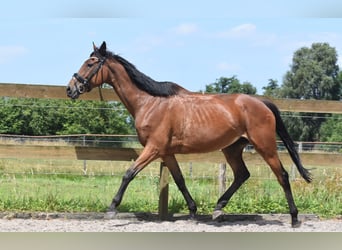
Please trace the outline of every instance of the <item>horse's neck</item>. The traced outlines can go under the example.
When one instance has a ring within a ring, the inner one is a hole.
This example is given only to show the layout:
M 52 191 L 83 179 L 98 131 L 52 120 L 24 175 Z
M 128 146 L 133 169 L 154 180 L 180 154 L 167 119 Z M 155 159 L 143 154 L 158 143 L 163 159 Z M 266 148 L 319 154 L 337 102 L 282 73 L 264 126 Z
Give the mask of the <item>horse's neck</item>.
M 110 63 L 110 77 L 109 82 L 112 86 L 120 99 L 132 116 L 135 117 L 135 115 L 143 105 L 145 103 L 153 98 L 152 96 L 141 90 L 134 84 L 130 78 L 127 73 L 121 65 L 114 63 Z

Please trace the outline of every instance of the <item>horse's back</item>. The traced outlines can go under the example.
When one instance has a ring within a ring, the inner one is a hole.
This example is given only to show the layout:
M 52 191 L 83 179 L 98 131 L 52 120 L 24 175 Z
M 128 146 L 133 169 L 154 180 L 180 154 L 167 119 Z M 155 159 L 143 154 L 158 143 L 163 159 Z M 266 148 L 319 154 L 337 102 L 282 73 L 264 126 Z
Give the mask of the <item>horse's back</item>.
M 232 107 L 233 106 L 238 109 L 239 109 L 240 112 L 257 117 L 259 114 L 259 116 L 268 115 L 273 115 L 271 111 L 265 104 L 262 100 L 262 99 L 255 96 L 244 94 L 220 94 L 216 96 L 216 97 L 222 101 L 228 106 Z

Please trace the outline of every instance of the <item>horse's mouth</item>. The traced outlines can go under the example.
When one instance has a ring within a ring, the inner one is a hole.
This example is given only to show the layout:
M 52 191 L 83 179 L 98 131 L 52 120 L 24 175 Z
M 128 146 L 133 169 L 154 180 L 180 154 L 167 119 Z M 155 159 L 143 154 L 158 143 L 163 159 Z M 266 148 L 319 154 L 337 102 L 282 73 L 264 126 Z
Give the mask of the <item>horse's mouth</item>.
M 80 94 L 79 93 L 76 89 L 77 88 L 73 88 L 69 86 L 68 86 L 66 90 L 67 96 L 72 99 L 76 99 L 78 98 Z

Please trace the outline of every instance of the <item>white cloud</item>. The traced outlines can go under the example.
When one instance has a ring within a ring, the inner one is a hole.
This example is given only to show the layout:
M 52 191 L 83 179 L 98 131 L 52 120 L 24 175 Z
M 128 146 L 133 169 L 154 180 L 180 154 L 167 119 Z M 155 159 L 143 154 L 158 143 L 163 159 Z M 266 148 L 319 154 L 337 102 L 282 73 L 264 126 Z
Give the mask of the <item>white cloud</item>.
M 248 23 L 244 24 L 242 24 L 234 27 L 226 31 L 221 32 L 217 35 L 220 37 L 231 38 L 242 38 L 249 37 L 256 34 L 256 25 Z
M 136 40 L 136 44 L 138 45 L 134 46 L 140 51 L 147 52 L 145 51 L 149 51 L 163 44 L 164 43 L 164 39 L 162 36 L 152 35 L 145 35 L 147 36 L 140 37 Z
M 226 72 L 229 72 L 234 71 L 232 72 L 238 71 L 240 70 L 240 66 L 236 64 L 233 64 L 225 62 L 221 62 L 217 64 L 216 67 L 218 70 Z
M 0 46 L 0 64 L 4 64 L 14 60 L 15 59 L 24 55 L 29 51 L 24 47 L 22 46 L 15 46 L 11 45 L 13 46 Z
M 199 29 L 197 25 L 193 23 L 183 23 L 179 25 L 163 31 L 155 34 L 147 34 L 143 36 L 136 39 L 137 44 L 136 48 L 141 51 L 149 51 L 153 49 L 161 46 L 172 47 L 177 47 L 184 46 L 184 42 L 183 38 L 185 36 L 197 33 Z
M 255 32 L 256 30 L 256 26 L 253 24 L 243 24 L 238 26 L 237 26 L 231 29 L 232 34 L 239 36 L 249 35 L 250 34 Z
M 176 34 L 181 35 L 187 35 L 195 33 L 199 30 L 197 25 L 193 23 L 184 23 L 179 25 L 173 29 Z
M 268 47 L 273 45 L 278 42 L 278 38 L 277 34 L 258 31 L 256 25 L 251 23 L 246 23 L 231 28 L 227 30 L 216 33 L 216 37 L 218 38 L 231 39 L 242 39 L 248 41 L 251 46 L 258 47 Z

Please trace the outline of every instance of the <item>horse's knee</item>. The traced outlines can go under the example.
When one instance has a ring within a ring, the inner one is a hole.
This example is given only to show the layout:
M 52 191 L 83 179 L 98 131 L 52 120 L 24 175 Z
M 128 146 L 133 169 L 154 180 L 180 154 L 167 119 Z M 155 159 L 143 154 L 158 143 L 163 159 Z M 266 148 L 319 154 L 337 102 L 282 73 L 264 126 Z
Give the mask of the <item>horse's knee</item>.
M 250 173 L 247 168 L 243 168 L 243 171 L 240 172 L 240 175 L 236 176 L 236 181 L 242 184 L 243 183 L 249 179 L 250 177 Z

